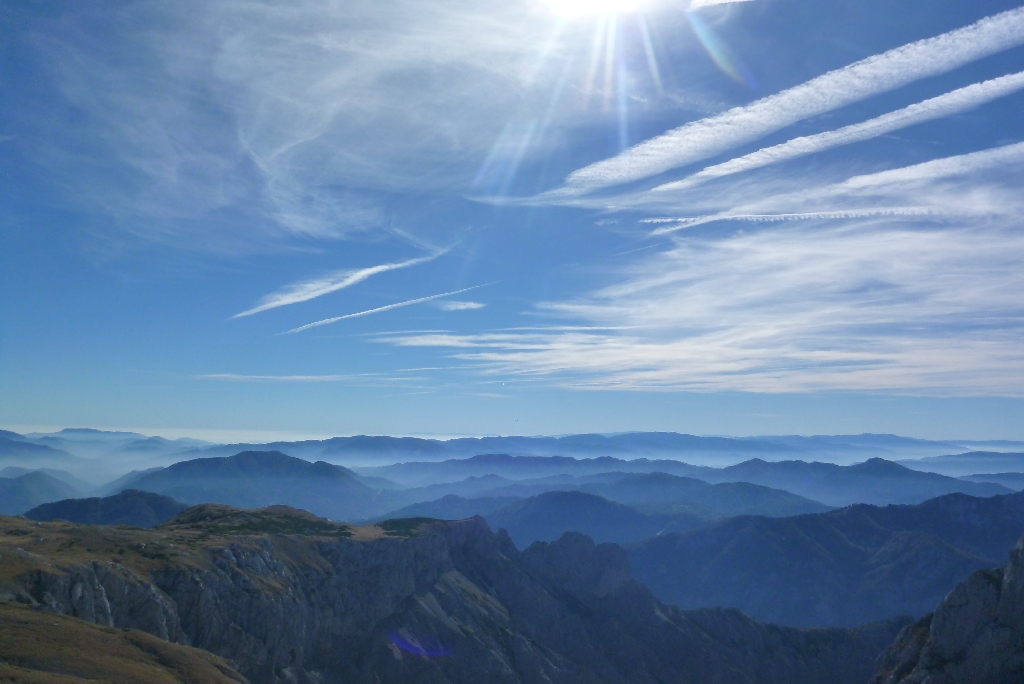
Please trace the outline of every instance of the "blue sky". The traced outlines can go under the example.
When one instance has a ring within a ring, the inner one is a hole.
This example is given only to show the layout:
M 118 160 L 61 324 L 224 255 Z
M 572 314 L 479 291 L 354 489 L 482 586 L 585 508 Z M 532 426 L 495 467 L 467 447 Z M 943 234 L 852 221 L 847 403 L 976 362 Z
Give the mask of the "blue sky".
M 10 429 L 85 426 L 226 437 L 374 433 L 452 435 L 674 430 L 704 434 L 891 432 L 925 437 L 1024 438 L 1024 193 L 1024 9 L 1011 2 L 824 0 L 605 0 L 259 2 L 251 0 L 67 3 L 13 0 L 0 6 L 0 423 Z

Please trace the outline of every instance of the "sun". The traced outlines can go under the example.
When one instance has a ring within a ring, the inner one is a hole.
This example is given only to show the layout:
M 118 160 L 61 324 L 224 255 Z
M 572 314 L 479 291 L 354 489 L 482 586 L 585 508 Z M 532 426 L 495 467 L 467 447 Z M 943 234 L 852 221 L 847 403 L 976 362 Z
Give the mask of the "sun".
M 548 8 L 559 16 L 568 17 L 579 17 L 615 14 L 628 14 L 637 12 L 643 8 L 644 0 L 547 0 Z

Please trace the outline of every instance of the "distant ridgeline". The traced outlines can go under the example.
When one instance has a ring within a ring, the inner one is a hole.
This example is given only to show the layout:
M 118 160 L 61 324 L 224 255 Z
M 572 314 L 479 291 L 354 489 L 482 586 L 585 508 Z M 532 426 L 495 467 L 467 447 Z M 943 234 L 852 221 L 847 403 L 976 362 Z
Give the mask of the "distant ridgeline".
M 747 482 L 710 482 L 666 473 L 563 474 L 513 479 L 493 474 L 402 490 L 396 483 L 323 462 L 313 463 L 274 452 L 245 452 L 234 456 L 190 460 L 121 481 L 135 488 L 111 497 L 66 501 L 40 506 L 26 513 L 30 518 L 147 527 L 163 522 L 189 505 L 210 502 L 248 508 L 288 504 L 335 521 L 396 518 L 464 519 L 481 514 L 493 529 L 504 528 L 521 550 L 538 541 L 553 542 L 569 530 L 586 534 L 597 541 L 625 544 L 636 575 L 663 600 L 688 608 L 730 606 L 763 620 L 796 626 L 848 626 L 904 614 L 922 616 L 971 571 L 1000 564 L 1024 528 L 1024 493 L 981 498 L 955 493 L 914 505 L 878 507 L 863 504 L 837 510 L 785 490 Z M 917 499 L 933 491 L 1009 491 L 1001 486 L 918 472 L 886 461 L 872 460 L 855 466 L 753 461 L 723 469 L 703 469 L 719 478 L 744 476 L 816 491 L 833 497 Z M 505 475 L 535 475 L 541 461 L 558 462 L 557 468 L 593 466 L 588 460 L 523 457 L 480 457 L 457 462 L 411 464 L 420 473 L 428 466 L 447 474 L 461 462 L 471 470 L 485 463 L 503 463 Z

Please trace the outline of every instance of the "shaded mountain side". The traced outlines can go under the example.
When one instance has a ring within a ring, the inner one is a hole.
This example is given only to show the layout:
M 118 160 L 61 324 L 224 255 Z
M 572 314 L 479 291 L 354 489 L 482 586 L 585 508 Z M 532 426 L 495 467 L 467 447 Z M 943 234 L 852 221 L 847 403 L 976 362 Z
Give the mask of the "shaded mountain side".
M 922 616 L 971 572 L 998 565 L 1024 529 L 1024 493 L 986 498 L 952 494 L 914 506 L 853 506 L 827 513 L 786 518 L 740 517 L 688 532 L 667 534 L 637 543 L 628 550 L 634 572 L 660 599 L 688 608 L 719 605 L 735 607 L 759 619 L 789 625 L 851 625 L 903 614 Z
M 12 478 L 0 478 L 0 515 L 19 515 L 41 504 L 75 497 L 81 495 L 78 491 L 66 483 L 42 472 L 33 471 L 26 474 Z
M 815 462 L 794 461 L 768 462 L 756 459 L 699 475 L 701 479 L 711 482 L 747 482 L 785 490 L 831 506 L 845 506 L 858 503 L 881 505 L 891 504 L 916 504 L 935 497 L 957 492 L 977 496 L 991 496 L 1009 493 L 1013 490 L 991 483 L 974 483 L 934 473 L 917 471 L 884 459 L 874 458 L 862 463 L 846 466 Z
M 987 482 L 999 484 L 1015 491 L 1024 491 L 1024 473 L 1020 472 L 1009 472 L 1005 473 L 975 474 L 960 477 L 962 479 L 974 482 Z
M 693 529 L 705 524 L 701 518 L 685 513 L 670 515 L 648 515 L 620 503 L 609 501 L 597 495 L 576 491 L 552 491 L 514 503 L 484 516 L 492 528 L 506 530 L 518 548 L 524 548 L 537 541 L 554 541 L 569 531 L 583 533 L 599 542 L 626 544 L 662 533 Z
M 423 517 L 441 520 L 461 520 L 477 516 L 484 516 L 514 503 L 520 499 L 513 497 L 492 497 L 466 498 L 451 494 L 436 500 L 418 503 L 390 512 L 384 518 L 408 518 Z
M 136 490 L 126 490 L 116 495 L 102 498 L 69 499 L 37 506 L 23 514 L 30 519 L 40 521 L 63 520 L 75 523 L 97 525 L 129 525 L 146 528 L 152 527 L 166 521 L 185 510 L 188 506 L 169 497 L 153 493 Z
M 138 628 L 175 643 L 190 643 L 233 661 L 254 684 L 316 683 L 321 684 L 458 684 L 476 682 L 575 684 L 705 684 L 861 684 L 871 675 L 876 657 L 907 620 L 850 629 L 799 630 L 759 623 L 733 610 L 683 611 L 658 601 L 630 576 L 628 561 L 620 546 L 596 544 L 578 533 L 518 552 L 506 535 L 491 532 L 481 518 L 458 522 L 396 521 L 353 528 L 277 510 L 241 511 L 206 506 L 192 509 L 153 530 L 0 519 L 0 596 L 107 626 Z M 310 531 L 298 534 L 289 521 L 299 520 Z
M 361 518 L 392 508 L 390 501 L 382 502 L 378 493 L 361 483 L 356 475 L 347 469 L 324 462 L 312 463 L 277 452 L 244 452 L 230 457 L 198 459 L 180 462 L 163 469 L 141 476 L 130 482 L 132 488 L 166 495 L 188 504 L 219 503 L 245 508 L 253 508 L 271 505 L 288 505 L 309 510 L 317 514 L 337 520 Z
M 130 471 L 114 480 L 102 485 L 96 489 L 95 493 L 101 496 L 107 496 L 119 493 L 124 490 L 134 488 L 135 483 L 145 476 L 163 470 L 163 467 L 154 467 L 146 469 Z
M 902 630 L 895 642 L 880 658 L 878 671 L 871 684 L 1018 684 L 1024 680 L 1024 537 L 1010 554 L 1010 561 L 1004 568 L 979 571 L 955 588 L 932 613 Z
M 243 684 L 247 681 L 234 670 L 228 662 L 205 651 L 167 642 L 141 631 L 129 629 L 123 630 L 100 626 L 71 617 L 33 610 L 29 606 L 0 602 L 0 681 L 22 684 L 81 684 L 85 682 L 105 682 L 113 684 Z
M 918 459 L 900 461 L 901 464 L 913 469 L 938 473 L 957 477 L 976 473 L 993 472 L 1024 472 L 1024 453 L 1018 452 L 971 451 L 966 453 L 926 457 Z

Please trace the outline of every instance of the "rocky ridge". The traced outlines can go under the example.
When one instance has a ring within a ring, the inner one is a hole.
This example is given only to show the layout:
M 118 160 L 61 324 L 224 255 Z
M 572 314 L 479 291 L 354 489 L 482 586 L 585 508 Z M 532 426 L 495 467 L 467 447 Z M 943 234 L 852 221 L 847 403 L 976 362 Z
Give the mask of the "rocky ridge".
M 942 601 L 934 612 L 902 630 L 894 644 L 884 653 L 872 684 L 1018 684 L 1024 680 L 1024 537 L 1011 553 L 1009 564 L 1004 569 L 981 570 L 959 585 Z
M 231 661 L 255 684 L 405 683 L 462 683 L 643 684 L 666 681 L 729 684 L 798 684 L 825 681 L 862 684 L 874 671 L 874 659 L 907 621 L 896 621 L 853 629 L 793 629 L 759 623 L 734 610 L 683 611 L 660 602 L 632 578 L 623 550 L 571 532 L 551 544 L 537 544 L 520 553 L 504 533 L 492 533 L 481 518 L 455 522 L 399 520 L 359 528 L 341 525 L 291 509 L 251 511 L 199 506 L 152 530 L 0 519 L 0 600 L 20 602 L 101 625 L 136 628 L 172 642 L 199 647 Z

